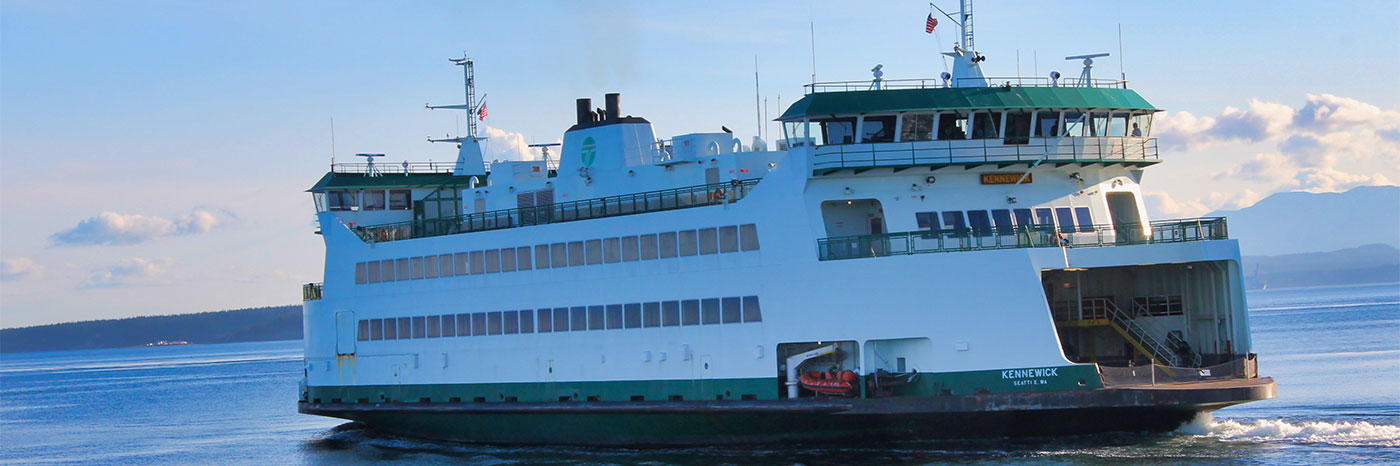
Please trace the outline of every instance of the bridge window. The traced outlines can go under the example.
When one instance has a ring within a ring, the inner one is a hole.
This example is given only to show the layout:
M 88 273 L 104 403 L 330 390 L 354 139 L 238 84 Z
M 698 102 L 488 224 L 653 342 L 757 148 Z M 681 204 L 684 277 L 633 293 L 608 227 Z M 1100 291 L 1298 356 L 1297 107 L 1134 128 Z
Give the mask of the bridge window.
M 1007 112 L 1006 117 L 1005 128 L 1004 132 L 1005 144 L 1028 144 L 1031 130 L 1032 114 L 1027 112 Z
M 1070 112 L 1068 111 L 1064 113 L 1064 134 L 1070 137 L 1083 137 L 1087 118 L 1083 112 Z
M 972 139 L 995 139 L 1000 137 L 1000 129 L 1002 112 L 978 112 L 974 114 L 974 119 Z
M 896 116 L 868 116 L 863 118 L 861 129 L 861 142 L 868 143 L 878 143 L 893 142 L 896 130 L 895 126 Z
M 968 114 L 948 113 L 939 114 L 937 140 L 956 140 L 967 139 L 968 121 Z
M 362 210 L 369 211 L 378 211 L 385 210 L 386 203 L 385 200 L 385 191 L 381 190 L 368 190 L 363 192 L 361 198 L 362 206 Z
M 1131 116 L 1131 125 L 1129 131 L 1129 135 L 1133 137 L 1150 137 L 1150 126 L 1152 118 L 1152 113 L 1146 113 L 1144 114 L 1136 114 Z M 1134 130 L 1138 130 L 1138 134 L 1134 134 Z
M 390 210 L 407 210 L 411 209 L 411 190 L 390 190 L 388 197 L 388 206 Z
M 921 141 L 928 141 L 933 139 L 933 130 L 935 115 L 931 114 L 904 114 L 900 134 L 900 141 L 904 142 Z
M 1042 138 L 1056 138 L 1060 136 L 1060 112 L 1051 110 L 1041 110 L 1036 113 L 1035 121 L 1036 120 L 1034 136 Z
M 1113 113 L 1110 121 L 1108 131 L 1108 135 L 1114 137 L 1126 137 L 1130 135 L 1129 127 L 1130 129 L 1129 117 L 1127 113 Z
M 358 208 L 358 204 L 355 199 L 355 194 L 348 191 L 337 190 L 326 192 L 330 212 L 331 211 L 353 211 Z
M 787 148 L 806 146 L 811 143 L 811 139 L 807 133 L 808 123 L 804 121 L 790 121 L 782 123 L 787 140 Z
M 1053 212 L 1050 208 L 1035 208 L 1036 220 L 1036 224 L 1037 226 L 1053 228 L 1055 224 Z
M 1028 231 L 1033 226 L 1032 213 L 1030 209 L 1014 209 L 1013 212 L 1017 226 L 1020 226 L 1022 231 Z
M 959 211 L 946 211 L 942 213 L 943 217 L 943 223 L 948 229 L 959 230 L 967 228 L 967 225 L 964 219 L 963 212 Z
M 820 144 L 849 144 L 854 143 L 856 123 L 856 118 L 833 118 L 833 119 L 814 120 L 819 133 L 814 135 Z
M 1091 123 L 1089 130 L 1089 137 L 1103 137 L 1109 135 L 1109 113 L 1096 112 L 1091 114 L 1089 119 Z
M 937 212 L 920 212 L 915 214 L 916 216 L 916 221 L 918 229 L 923 230 L 937 230 L 939 227 Z

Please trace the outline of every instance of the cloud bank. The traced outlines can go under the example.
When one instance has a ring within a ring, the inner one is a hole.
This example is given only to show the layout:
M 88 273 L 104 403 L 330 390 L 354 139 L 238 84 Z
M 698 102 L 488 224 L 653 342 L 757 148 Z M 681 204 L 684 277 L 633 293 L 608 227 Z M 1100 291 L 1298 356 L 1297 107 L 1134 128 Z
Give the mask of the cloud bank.
M 43 272 L 44 267 L 25 257 L 14 257 L 0 260 L 0 281 L 17 281 L 32 277 L 37 277 Z
M 54 244 L 64 246 L 89 245 L 133 245 L 165 237 L 195 235 L 207 233 L 220 226 L 229 223 L 234 217 L 226 211 L 216 211 L 208 209 L 196 209 L 189 214 L 171 218 L 112 212 L 104 212 L 80 222 L 74 227 L 51 235 L 49 240 Z
M 152 259 L 134 258 L 128 259 L 114 266 L 104 267 L 92 270 L 88 279 L 79 284 L 79 288 L 109 288 L 135 286 L 145 286 L 162 284 L 161 278 L 167 271 L 173 260 L 166 257 Z
M 488 162 L 496 160 L 505 161 L 526 161 L 539 159 L 538 151 L 529 148 L 524 135 L 488 126 L 482 125 L 483 134 L 487 139 L 481 143 L 484 160 Z M 553 148 L 551 157 L 557 159 L 558 155 L 558 148 Z

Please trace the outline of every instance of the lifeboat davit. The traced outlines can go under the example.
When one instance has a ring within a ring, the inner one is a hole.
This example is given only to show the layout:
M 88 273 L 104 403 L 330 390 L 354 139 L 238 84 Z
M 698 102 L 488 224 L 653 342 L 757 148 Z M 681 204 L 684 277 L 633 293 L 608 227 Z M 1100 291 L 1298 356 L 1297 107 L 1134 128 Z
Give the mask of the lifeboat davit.
M 858 392 L 858 385 L 859 377 L 852 370 L 843 370 L 838 372 L 809 371 L 804 373 L 799 377 L 799 382 L 802 387 L 820 394 L 836 396 L 855 396 Z

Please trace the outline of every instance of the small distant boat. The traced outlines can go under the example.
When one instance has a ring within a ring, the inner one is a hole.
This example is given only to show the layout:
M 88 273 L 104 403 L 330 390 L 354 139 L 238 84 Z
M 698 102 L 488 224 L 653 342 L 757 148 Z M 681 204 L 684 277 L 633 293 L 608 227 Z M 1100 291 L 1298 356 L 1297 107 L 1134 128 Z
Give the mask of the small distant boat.
M 189 342 L 184 340 L 172 340 L 174 341 L 158 340 L 160 341 L 150 342 L 145 345 L 147 347 L 172 346 L 176 346 L 189 345 Z

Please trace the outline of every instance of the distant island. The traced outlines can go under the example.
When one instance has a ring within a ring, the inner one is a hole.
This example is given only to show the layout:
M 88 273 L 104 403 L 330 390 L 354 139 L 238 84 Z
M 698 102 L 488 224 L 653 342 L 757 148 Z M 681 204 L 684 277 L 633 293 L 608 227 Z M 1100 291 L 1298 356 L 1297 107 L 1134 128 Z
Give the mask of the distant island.
M 298 340 L 303 337 L 301 305 L 289 305 L 164 316 L 154 316 L 64 323 L 0 330 L 0 353 L 6 353 L 134 347 L 286 340 Z

